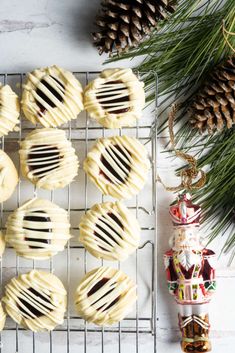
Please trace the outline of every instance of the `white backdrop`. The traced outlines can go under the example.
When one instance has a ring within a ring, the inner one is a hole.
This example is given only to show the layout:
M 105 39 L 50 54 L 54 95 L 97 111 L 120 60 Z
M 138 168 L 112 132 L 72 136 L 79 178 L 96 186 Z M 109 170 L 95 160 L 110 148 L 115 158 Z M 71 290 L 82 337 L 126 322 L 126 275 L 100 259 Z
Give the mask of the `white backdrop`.
M 40 66 L 50 65 L 55 63 L 67 69 L 80 71 L 87 70 L 100 70 L 105 57 L 100 57 L 91 43 L 90 31 L 100 0 L 68 0 L 64 1 L 48 0 L 1 0 L 0 9 L 0 72 L 26 72 Z M 235 282 L 235 267 L 226 268 L 227 259 L 222 255 L 218 261 L 218 288 L 217 293 L 211 305 L 211 316 L 213 347 L 213 352 L 223 352 L 230 353 L 234 352 L 235 340 L 235 315 L 234 304 Z M 158 352 L 180 352 L 178 337 L 176 311 L 172 298 L 168 295 L 161 257 L 159 255 L 159 286 L 158 309 L 159 317 L 158 340 Z M 171 226 L 168 215 L 168 206 L 173 198 L 172 194 L 165 192 L 160 185 L 158 191 L 158 227 L 159 251 L 160 255 L 168 248 L 167 244 L 171 230 Z M 158 140 L 159 151 L 158 156 L 158 171 L 164 180 L 169 184 L 176 184 L 174 173 L 176 162 L 172 162 L 159 152 L 167 140 L 167 136 L 160 136 Z M 3 353 L 13 353 L 15 348 L 11 344 L 12 333 L 9 332 Z M 125 336 L 123 353 L 134 351 L 132 339 Z M 100 351 L 95 335 L 89 339 L 89 351 L 95 352 Z M 64 352 L 61 337 L 55 333 L 54 340 L 57 353 Z M 24 334 L 21 338 L 22 353 L 29 352 L 31 348 L 24 345 Z M 110 338 L 105 347 L 105 351 L 112 353 L 112 339 Z M 218 251 L 223 243 L 221 239 L 216 243 L 212 244 L 212 248 Z M 46 353 L 42 340 L 37 352 Z M 147 339 L 140 343 L 150 353 Z M 135 62 L 123 62 L 122 65 L 133 66 Z M 79 347 L 79 335 L 76 342 L 76 347 Z

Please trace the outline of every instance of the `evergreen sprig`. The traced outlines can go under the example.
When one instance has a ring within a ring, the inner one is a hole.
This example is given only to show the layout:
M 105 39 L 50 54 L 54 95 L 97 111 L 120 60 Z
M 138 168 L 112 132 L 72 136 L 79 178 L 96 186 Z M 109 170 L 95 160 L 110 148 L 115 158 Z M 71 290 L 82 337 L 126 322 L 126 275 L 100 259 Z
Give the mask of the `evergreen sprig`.
M 222 248 L 222 252 L 226 253 L 230 252 L 230 264 L 235 257 L 235 127 L 231 129 L 226 130 L 217 136 L 212 137 L 209 141 L 208 145 L 209 149 L 208 152 L 201 156 L 198 160 L 198 164 L 199 168 L 208 167 L 209 165 L 210 168 L 207 174 L 207 182 L 204 188 L 200 189 L 195 195 L 195 200 L 201 203 L 203 207 L 203 218 L 204 224 L 213 224 L 209 233 L 209 239 L 210 241 L 214 240 L 217 236 L 226 234 L 226 238 Z M 200 145 L 198 154 L 204 154 Z M 197 147 L 197 142 L 193 148 Z
M 225 130 L 212 136 L 200 135 L 192 129 L 186 118 L 185 111 L 192 95 L 196 92 L 200 84 L 205 81 L 208 75 L 221 60 L 228 57 L 232 52 L 231 47 L 227 45 L 222 29 L 222 23 L 229 32 L 235 32 L 235 5 L 234 0 L 185 0 L 180 2 L 176 12 L 167 21 L 163 21 L 150 38 L 128 52 L 121 55 L 116 55 L 107 61 L 111 62 L 145 56 L 137 70 L 150 73 L 144 77 L 149 102 L 153 101 L 154 95 L 155 78 L 150 71 L 154 70 L 158 73 L 159 84 L 158 91 L 161 98 L 159 131 L 166 127 L 167 118 L 165 111 L 172 102 L 181 102 L 183 108 L 176 121 L 180 122 L 177 137 L 178 146 L 188 151 L 196 150 L 199 166 L 209 168 L 207 183 L 204 188 L 196 193 L 195 197 L 201 204 L 204 211 L 203 216 L 205 223 L 213 223 L 208 239 L 213 240 L 216 236 L 226 234 L 226 239 L 222 251 L 231 253 L 231 260 L 235 255 L 235 216 L 234 212 L 235 202 L 235 129 Z M 235 48 L 235 36 L 229 36 L 229 41 L 232 47 Z M 166 94 L 167 98 L 163 99 Z
M 156 70 L 159 80 L 159 92 L 160 96 L 167 94 L 174 93 L 180 94 L 202 80 L 210 69 L 220 61 L 223 56 L 227 56 L 231 51 L 223 37 L 222 26 L 222 20 L 228 31 L 235 31 L 235 5 L 233 0 L 217 0 L 211 1 L 193 0 L 184 0 L 172 16 L 169 21 L 160 23 L 160 28 L 153 33 L 149 39 L 140 44 L 138 48 L 133 48 L 129 52 L 114 56 L 106 62 L 113 62 L 118 60 L 132 58 L 145 55 L 145 57 L 141 64 L 136 68 L 140 71 L 149 72 L 151 73 L 145 78 L 146 88 L 150 93 L 149 99 L 154 100 L 154 93 L 153 91 L 155 82 L 150 70 Z M 231 43 L 235 46 L 235 38 L 231 36 Z

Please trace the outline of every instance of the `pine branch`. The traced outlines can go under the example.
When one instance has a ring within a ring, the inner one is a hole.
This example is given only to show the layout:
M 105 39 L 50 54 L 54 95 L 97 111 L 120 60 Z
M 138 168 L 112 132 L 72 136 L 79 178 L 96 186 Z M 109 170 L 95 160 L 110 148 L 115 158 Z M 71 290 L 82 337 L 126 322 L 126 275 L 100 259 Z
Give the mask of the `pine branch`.
M 181 2 L 177 10 L 167 22 L 161 22 L 156 30 L 149 39 L 130 51 L 113 57 L 107 61 L 112 62 L 124 59 L 138 57 L 144 57 L 143 61 L 136 69 L 150 73 L 144 78 L 149 102 L 154 101 L 154 93 L 155 79 L 151 73 L 151 69 L 158 73 L 159 84 L 158 91 L 160 96 L 169 95 L 174 102 L 181 101 L 183 108 L 176 121 L 180 123 L 176 138 L 179 147 L 187 151 L 196 150 L 196 155 L 199 160 L 199 166 L 209 168 L 207 185 L 194 196 L 201 204 L 204 210 L 203 217 L 204 223 L 212 222 L 213 226 L 209 235 L 210 240 L 226 233 L 226 238 L 222 251 L 231 253 L 231 261 L 235 255 L 235 216 L 234 212 L 235 198 L 235 129 L 226 130 L 213 136 L 199 135 L 196 130 L 192 130 L 187 120 L 185 113 L 191 97 L 212 70 L 223 58 L 227 58 L 232 52 L 231 47 L 227 45 L 223 35 L 222 22 L 229 32 L 235 32 L 235 7 L 234 0 L 213 0 L 201 1 L 190 0 Z M 163 109 L 160 118 L 159 127 L 161 132 L 166 126 L 167 118 L 165 109 Z M 235 36 L 230 36 L 229 41 L 232 47 L 235 48 Z M 160 107 L 166 104 L 165 100 Z
M 193 199 L 201 205 L 203 211 L 202 220 L 207 229 L 209 223 L 211 227 L 208 235 L 209 241 L 213 241 L 218 236 L 224 236 L 226 232 L 226 238 L 221 252 L 230 253 L 230 264 L 235 256 L 235 170 L 235 127 L 229 130 L 225 130 L 220 134 L 209 137 L 207 141 L 202 144 L 198 142 L 188 148 L 187 151 L 194 149 L 198 149 L 197 154 L 201 155 L 198 159 L 198 167 L 201 168 L 209 167 L 209 170 L 207 174 L 207 183 L 203 188 L 196 192 L 194 192 Z
M 227 231 L 227 236 L 222 251 L 227 253 L 230 252 L 231 256 L 230 260 L 233 260 L 235 253 L 235 170 L 235 127 L 234 129 L 228 130 L 221 134 L 212 147 L 206 154 L 199 159 L 199 167 L 210 166 L 210 170 L 207 175 L 208 180 L 206 186 L 195 195 L 195 199 L 200 202 L 204 211 L 203 214 L 203 219 L 204 223 L 212 223 L 213 226 L 209 234 L 209 239 L 212 240 L 219 236 L 223 236 Z
M 232 51 L 227 45 L 223 37 L 222 26 L 222 20 L 226 24 L 226 28 L 230 31 L 234 31 L 235 6 L 233 0 L 217 0 L 213 1 L 207 0 L 203 7 L 201 0 L 196 1 L 189 0 L 182 2 L 178 9 L 168 22 L 163 22 L 159 32 L 154 32 L 150 39 L 140 44 L 138 48 L 135 48 L 126 53 L 112 57 L 106 62 L 112 62 L 123 59 L 131 58 L 139 56 L 146 56 L 141 64 L 136 68 L 140 71 L 150 72 L 149 76 L 145 78 L 146 89 L 149 93 L 148 100 L 154 100 L 154 78 L 150 71 L 154 70 L 158 73 L 159 83 L 159 96 L 167 94 L 173 90 L 178 93 L 185 89 L 185 84 L 188 89 L 200 83 L 211 68 L 220 61 L 222 57 L 226 56 Z M 235 37 L 231 38 L 231 44 L 235 46 Z M 200 10 L 197 9 L 201 6 Z

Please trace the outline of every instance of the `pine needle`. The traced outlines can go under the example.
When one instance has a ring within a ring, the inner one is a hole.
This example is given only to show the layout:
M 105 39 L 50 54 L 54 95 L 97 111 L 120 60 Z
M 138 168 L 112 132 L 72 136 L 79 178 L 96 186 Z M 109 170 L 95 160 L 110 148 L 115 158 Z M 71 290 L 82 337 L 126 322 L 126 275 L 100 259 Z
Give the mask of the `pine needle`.
M 189 151 L 194 150 L 199 161 L 199 167 L 209 167 L 207 184 L 203 189 L 195 194 L 195 198 L 201 203 L 203 210 L 203 219 L 205 224 L 210 223 L 212 224 L 209 240 L 214 240 L 218 235 L 222 236 L 226 233 L 226 237 L 222 251 L 226 253 L 231 252 L 231 262 L 235 255 L 235 129 L 226 130 L 213 136 L 202 136 L 192 129 L 185 117 L 185 113 L 191 97 L 212 70 L 222 59 L 227 57 L 233 52 L 232 48 L 235 48 L 235 36 L 231 35 L 229 39 L 230 47 L 224 37 L 223 27 L 230 33 L 235 33 L 235 0 L 184 0 L 179 2 L 178 8 L 168 21 L 162 21 L 150 38 L 128 52 L 113 57 L 107 62 L 113 62 L 125 59 L 131 59 L 135 57 L 143 57 L 143 62 L 136 68 L 141 72 L 150 72 L 144 78 L 148 102 L 154 101 L 155 76 L 152 74 L 152 70 L 157 71 L 159 83 L 158 90 L 160 97 L 168 95 L 169 101 L 174 102 L 181 101 L 183 108 L 176 122 L 180 122 L 176 138 L 179 148 Z M 165 98 L 160 105 L 159 132 L 167 127 L 166 105 Z

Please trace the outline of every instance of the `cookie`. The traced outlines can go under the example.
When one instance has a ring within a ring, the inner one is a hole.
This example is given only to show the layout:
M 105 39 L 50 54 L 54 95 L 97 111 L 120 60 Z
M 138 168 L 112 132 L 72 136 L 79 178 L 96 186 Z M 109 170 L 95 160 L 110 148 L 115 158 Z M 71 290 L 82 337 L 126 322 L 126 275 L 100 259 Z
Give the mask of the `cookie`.
M 82 218 L 79 227 L 80 231 L 79 240 L 92 255 L 98 258 L 113 261 L 124 261 L 129 255 L 135 251 L 139 244 L 140 236 L 140 227 L 137 220 L 124 204 L 120 202 L 105 202 L 103 203 L 94 205 Z
M 77 174 L 79 165 L 75 150 L 72 146 L 71 142 L 67 140 L 66 136 L 64 131 L 58 129 L 46 128 L 41 129 L 36 129 L 27 135 L 20 145 L 20 158 L 22 175 L 28 179 L 39 188 L 51 190 L 64 187 L 73 181 L 73 180 Z
M 118 199 L 128 199 L 137 194 L 143 187 L 146 181 L 150 164 L 147 151 L 143 145 L 135 138 L 126 136 L 115 136 L 108 138 L 102 138 L 98 140 L 88 154 L 83 166 L 85 171 L 90 178 L 96 185 L 100 189 L 103 194 L 112 196 Z
M 0 262 L 2 257 L 2 256 L 5 250 L 5 244 L 6 246 L 5 242 L 5 238 L 1 231 L 0 232 Z
M 120 69 L 106 69 L 93 81 L 89 83 L 84 92 L 84 106 L 90 116 L 98 121 L 102 125 L 107 128 L 120 128 L 124 126 L 131 126 L 135 124 L 137 120 L 141 118 L 145 102 L 144 83 L 138 80 L 138 79 L 131 69 Z
M 24 87 L 22 99 L 22 107 L 24 114 L 28 120 L 35 124 L 39 123 L 45 127 L 57 127 L 70 121 L 77 118 L 78 114 L 83 110 L 83 90 L 81 85 L 74 75 L 72 73 L 54 65 L 54 66 L 38 69 L 28 74 L 27 81 Z
M 1 85 L 0 83 L 0 137 L 4 136 L 15 129 L 15 127 L 19 122 L 20 108 L 19 99 L 15 92 L 13 91 L 9 85 Z
M 34 198 L 15 210 L 8 218 L 6 225 L 6 242 L 15 249 L 18 255 L 29 259 L 42 260 L 47 259 L 64 250 L 64 248 L 70 238 L 70 226 L 67 212 L 55 204 L 45 199 Z
M 136 300 L 136 286 L 132 280 L 125 274 L 121 271 L 110 267 L 101 267 L 93 270 L 86 274 L 76 290 L 75 299 L 76 310 L 81 317 L 90 322 L 103 326 L 111 325 L 120 321 L 132 310 L 132 307 Z
M 36 332 L 49 331 L 53 330 L 58 325 L 62 324 L 64 320 L 64 314 L 66 309 L 67 295 L 66 291 L 61 281 L 54 275 L 48 272 L 35 270 L 33 270 L 25 274 L 22 274 L 18 277 L 12 279 L 5 287 L 5 295 L 2 300 L 5 304 L 5 308 L 8 315 L 17 323 L 26 329 Z
M 3 309 L 2 304 L 0 301 L 0 331 L 2 331 L 5 325 L 6 317 L 6 315 Z
M 10 158 L 4 151 L 0 150 L 0 202 L 4 202 L 5 201 L 11 197 L 18 183 L 18 174 L 16 169 L 11 159 Z

